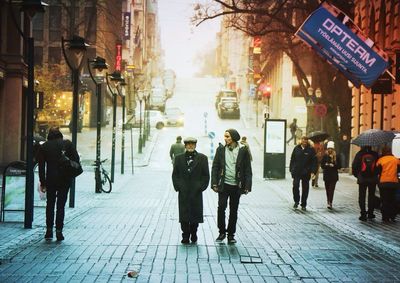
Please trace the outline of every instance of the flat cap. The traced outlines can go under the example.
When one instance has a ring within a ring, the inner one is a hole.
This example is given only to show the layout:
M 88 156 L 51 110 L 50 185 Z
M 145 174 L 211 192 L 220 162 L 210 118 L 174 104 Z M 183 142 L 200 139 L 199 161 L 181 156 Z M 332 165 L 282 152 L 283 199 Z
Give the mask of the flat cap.
M 184 143 L 197 143 L 197 139 L 192 137 L 187 137 L 184 139 Z

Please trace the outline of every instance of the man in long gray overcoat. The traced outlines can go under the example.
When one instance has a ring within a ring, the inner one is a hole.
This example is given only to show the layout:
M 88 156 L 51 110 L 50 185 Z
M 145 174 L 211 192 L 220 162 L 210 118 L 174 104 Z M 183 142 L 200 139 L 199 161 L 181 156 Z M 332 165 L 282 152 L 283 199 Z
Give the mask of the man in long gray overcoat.
M 185 153 L 176 156 L 173 169 L 172 178 L 174 189 L 178 192 L 179 210 L 179 222 L 181 223 L 182 237 L 181 244 L 188 244 L 190 239 L 193 243 L 197 243 L 197 230 L 199 223 L 203 223 L 203 203 L 202 192 L 208 187 L 210 176 L 207 156 L 195 150 L 197 142 L 195 138 L 187 137 L 189 138 L 184 139 L 185 149 Z

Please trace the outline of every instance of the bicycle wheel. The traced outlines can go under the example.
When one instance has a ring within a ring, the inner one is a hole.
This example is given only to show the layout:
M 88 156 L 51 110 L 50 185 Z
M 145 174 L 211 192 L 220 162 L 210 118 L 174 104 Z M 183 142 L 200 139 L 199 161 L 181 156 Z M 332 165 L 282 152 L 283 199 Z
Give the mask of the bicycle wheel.
M 106 171 L 103 170 L 101 176 L 101 190 L 105 193 L 110 193 L 112 189 L 112 185 L 111 180 Z

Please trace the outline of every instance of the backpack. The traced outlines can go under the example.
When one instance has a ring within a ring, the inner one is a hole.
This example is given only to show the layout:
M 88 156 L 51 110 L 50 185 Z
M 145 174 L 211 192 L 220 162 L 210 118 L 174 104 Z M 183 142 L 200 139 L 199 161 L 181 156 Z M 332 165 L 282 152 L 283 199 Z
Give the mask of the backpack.
M 375 156 L 369 153 L 365 153 L 367 154 L 362 155 L 361 160 L 361 168 L 360 172 L 361 176 L 366 177 L 373 177 L 374 175 L 376 159 Z

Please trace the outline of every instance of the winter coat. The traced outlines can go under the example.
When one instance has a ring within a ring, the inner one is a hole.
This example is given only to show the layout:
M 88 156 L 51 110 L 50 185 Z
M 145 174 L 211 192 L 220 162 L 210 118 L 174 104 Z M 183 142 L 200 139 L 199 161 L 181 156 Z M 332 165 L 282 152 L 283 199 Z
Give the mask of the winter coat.
M 239 146 L 239 150 L 236 162 L 235 178 L 242 195 L 246 190 L 250 193 L 252 186 L 252 169 L 251 165 L 250 154 L 246 146 Z M 224 192 L 225 174 L 225 149 L 226 147 L 220 144 L 216 151 L 212 166 L 211 179 L 211 185 L 214 186 L 216 185 L 218 188 L 218 192 Z
M 178 143 L 178 142 L 171 145 L 169 154 L 172 162 L 174 162 L 175 157 L 180 154 L 183 154 L 185 151 L 185 147 L 182 143 Z
M 352 163 L 352 172 L 353 176 L 357 178 L 357 183 L 359 184 L 374 183 L 376 184 L 378 180 L 377 179 L 377 174 L 371 177 L 366 177 L 362 176 L 361 171 L 362 156 L 367 153 L 373 155 L 375 158 L 375 160 L 378 160 L 378 153 L 372 150 L 362 148 L 355 156 Z
M 38 153 L 39 171 L 39 176 L 40 182 L 49 188 L 61 186 L 63 187 L 67 186 L 71 183 L 72 179 L 70 178 L 66 178 L 59 168 L 59 161 L 61 157 L 61 151 L 65 149 L 65 155 L 70 159 L 79 162 L 80 158 L 78 153 L 74 147 L 71 141 L 60 138 L 46 141 L 40 148 Z
M 391 154 L 392 155 L 387 155 L 380 157 L 376 163 L 376 168 L 379 178 L 379 184 L 378 184 L 380 188 L 384 187 L 395 188 L 400 188 L 399 183 L 398 176 L 398 172 L 400 172 L 400 160 Z
M 331 158 L 328 154 L 325 154 L 322 158 L 321 165 L 322 170 L 323 168 L 323 178 L 324 182 L 328 182 L 329 183 L 333 182 L 337 182 L 339 178 L 338 177 L 338 169 L 340 169 L 340 161 L 338 156 L 336 156 L 336 160 L 334 163 Z M 333 167 L 329 165 L 333 162 Z
M 189 173 L 189 167 L 186 160 L 186 154 L 176 155 L 173 169 L 172 178 L 174 189 L 179 193 L 178 197 L 179 215 L 179 222 L 203 223 L 203 202 L 202 193 L 208 186 L 210 178 L 208 162 L 207 157 L 203 154 L 195 152 L 192 168 Z
M 316 153 L 314 149 L 308 144 L 304 149 L 300 146 L 302 145 L 297 145 L 293 150 L 290 161 L 290 172 L 293 178 L 296 177 L 311 176 L 311 173 L 316 173 L 318 164 L 317 162 Z

